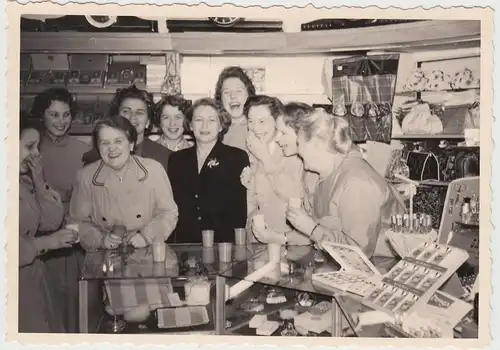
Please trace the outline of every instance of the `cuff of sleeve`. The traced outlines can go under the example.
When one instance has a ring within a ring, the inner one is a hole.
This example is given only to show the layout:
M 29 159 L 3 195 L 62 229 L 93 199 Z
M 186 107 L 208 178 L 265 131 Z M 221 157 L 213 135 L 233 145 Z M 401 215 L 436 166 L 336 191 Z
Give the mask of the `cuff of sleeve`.
M 47 247 L 46 249 L 44 244 L 46 237 L 38 237 L 40 238 L 36 238 L 32 241 L 36 254 L 36 256 L 40 256 L 46 254 L 48 251 Z

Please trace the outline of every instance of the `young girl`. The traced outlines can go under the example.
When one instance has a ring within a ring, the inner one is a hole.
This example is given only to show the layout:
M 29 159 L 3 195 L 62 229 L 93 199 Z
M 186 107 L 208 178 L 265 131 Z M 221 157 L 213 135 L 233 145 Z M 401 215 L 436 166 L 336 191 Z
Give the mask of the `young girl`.
M 246 150 L 247 122 L 244 112 L 244 107 L 248 98 L 255 95 L 255 88 L 251 80 L 241 67 L 231 66 L 226 68 L 220 73 L 215 90 L 215 99 L 229 115 L 231 119 L 231 124 L 223 139 L 224 144 Z
M 186 117 L 186 112 L 190 105 L 190 103 L 181 96 L 167 95 L 162 98 L 156 105 L 156 112 L 154 122 L 156 126 L 162 130 L 162 135 L 156 142 L 174 152 L 193 146 L 194 142 L 189 140 L 184 137 L 185 132 L 189 130 L 188 123 Z

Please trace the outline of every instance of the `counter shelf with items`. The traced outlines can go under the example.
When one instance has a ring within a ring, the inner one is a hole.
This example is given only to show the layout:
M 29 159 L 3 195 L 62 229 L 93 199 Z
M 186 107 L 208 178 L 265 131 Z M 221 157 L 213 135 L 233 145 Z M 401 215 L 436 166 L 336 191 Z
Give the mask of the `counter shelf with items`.
M 84 264 L 79 282 L 80 333 L 176 333 L 193 332 L 214 334 L 214 300 L 215 296 L 214 281 L 216 274 L 227 269 L 238 260 L 245 261 L 253 255 L 252 246 L 241 246 L 232 248 L 239 251 L 233 255 L 234 261 L 227 263 L 219 263 L 217 247 L 209 249 L 196 245 L 171 244 L 166 246 L 166 258 L 164 262 L 153 262 L 152 247 L 137 249 L 130 247 L 122 250 L 90 252 L 86 254 Z
M 339 271 L 339 265 L 326 254 L 311 247 L 289 246 L 286 250 L 286 254 L 273 269 L 265 271 L 265 275 L 261 272 L 270 266 L 268 255 L 266 251 L 256 254 L 247 262 L 240 262 L 218 275 L 216 284 L 217 294 L 216 321 L 217 335 L 241 335 L 250 336 L 261 335 L 284 336 L 326 336 L 330 337 L 351 336 L 373 336 L 364 332 L 360 335 L 356 330 L 356 316 L 364 307 L 358 300 L 339 297 L 339 293 L 313 285 L 312 276 L 315 272 L 330 271 Z M 244 284 L 247 288 L 238 288 Z M 395 261 L 391 260 L 391 266 Z
M 453 329 L 456 325 L 472 308 L 470 304 L 438 290 L 469 257 L 466 251 L 450 246 L 431 243 L 425 243 L 419 248 L 413 250 L 411 254 L 398 262 L 386 273 L 382 275 L 377 270 L 358 248 L 329 242 L 323 244 L 326 251 L 342 265 L 341 271 L 321 273 L 315 273 L 312 277 L 313 283 L 334 292 L 343 292 L 354 297 L 364 305 L 375 311 L 372 315 L 382 321 L 400 325 L 407 331 L 418 336 L 430 336 L 453 334 Z M 431 331 L 411 328 L 417 319 L 429 323 Z M 344 272 L 349 275 L 354 274 L 365 276 L 354 281 L 345 282 L 345 278 L 338 278 Z M 421 312 L 434 307 L 434 312 Z M 439 315 L 442 308 L 447 317 Z M 441 306 L 441 300 L 445 300 L 446 307 Z M 383 313 L 377 315 L 376 310 Z
M 455 180 L 451 182 L 445 199 L 445 206 L 443 211 L 439 233 L 439 242 L 463 249 L 468 252 L 469 257 L 465 263 L 458 269 L 457 274 L 464 290 L 464 297 L 468 300 L 473 300 L 475 296 L 472 292 L 473 286 L 476 282 L 479 271 L 479 248 L 480 232 L 479 219 L 480 215 L 479 198 L 479 177 L 468 177 Z

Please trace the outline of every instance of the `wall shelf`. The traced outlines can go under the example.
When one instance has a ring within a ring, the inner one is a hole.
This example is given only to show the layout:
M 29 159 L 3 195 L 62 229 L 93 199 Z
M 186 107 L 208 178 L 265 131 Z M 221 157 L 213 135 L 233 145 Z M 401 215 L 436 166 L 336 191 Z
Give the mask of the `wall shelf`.
M 175 33 L 169 34 L 147 33 L 121 33 L 37 32 L 21 33 L 21 53 L 41 52 L 60 53 L 97 53 L 134 54 L 142 53 L 153 54 L 174 51 L 187 55 L 255 54 L 271 54 L 278 55 L 315 53 L 381 50 L 411 50 L 416 46 L 427 49 L 438 48 L 444 45 L 475 42 L 479 43 L 481 32 L 481 21 L 455 20 L 448 21 L 434 20 L 388 25 L 384 26 L 350 29 L 301 32 L 295 33 Z
M 437 134 L 433 135 L 423 134 L 408 134 L 406 135 L 392 135 L 392 139 L 403 140 L 415 140 L 436 139 L 448 140 L 455 139 L 461 140 L 465 139 L 465 138 L 464 134 Z

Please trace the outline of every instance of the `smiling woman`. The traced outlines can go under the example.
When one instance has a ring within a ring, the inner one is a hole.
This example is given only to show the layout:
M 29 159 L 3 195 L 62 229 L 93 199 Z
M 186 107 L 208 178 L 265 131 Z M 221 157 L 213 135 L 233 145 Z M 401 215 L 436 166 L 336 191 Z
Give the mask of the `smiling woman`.
M 79 172 L 70 207 L 70 217 L 80 226 L 80 240 L 83 248 L 89 251 L 101 249 L 115 249 L 122 243 L 132 245 L 137 248 L 144 247 L 153 243 L 165 241 L 174 229 L 177 221 L 177 207 L 173 199 L 170 182 L 164 169 L 157 161 L 136 156 L 131 154 L 137 139 L 137 131 L 127 118 L 114 116 L 97 122 L 93 135 L 93 142 L 101 156 L 101 160 L 88 165 Z
M 43 121 L 43 130 L 40 136 L 40 152 L 46 180 L 60 195 L 66 212 L 68 211 L 72 188 L 77 172 L 82 166 L 81 157 L 89 150 L 89 146 L 85 143 L 69 136 L 68 131 L 74 118 L 78 111 L 78 107 L 74 97 L 69 91 L 63 88 L 52 88 L 44 91 L 35 97 L 31 111 L 31 117 Z M 60 250 L 50 252 L 44 256 L 51 288 L 55 290 L 58 302 L 57 306 L 61 313 L 66 329 L 70 332 L 77 332 L 78 310 L 78 291 L 75 276 L 78 275 L 83 258 L 82 252 L 79 245 Z
M 195 139 L 195 146 L 174 153 L 171 158 L 169 166 L 169 173 L 175 200 L 179 208 L 179 222 L 169 242 L 182 243 L 197 243 L 201 241 L 201 230 L 215 230 L 215 242 L 224 242 L 233 241 L 235 236 L 234 230 L 245 227 L 247 214 L 246 191 L 240 180 L 240 175 L 245 167 L 249 165 L 248 155 L 243 150 L 225 145 L 221 141 L 230 123 L 226 113 L 221 112 L 221 106 L 211 99 L 200 99 L 194 103 L 187 113 L 187 119 Z

